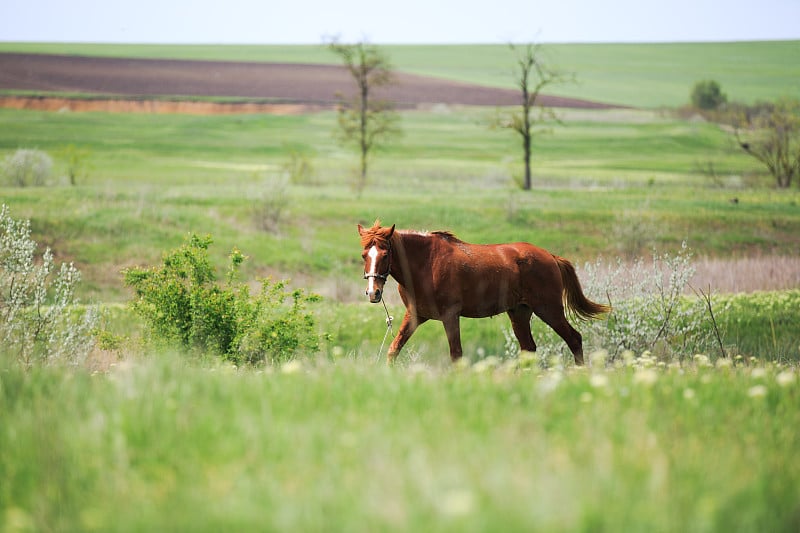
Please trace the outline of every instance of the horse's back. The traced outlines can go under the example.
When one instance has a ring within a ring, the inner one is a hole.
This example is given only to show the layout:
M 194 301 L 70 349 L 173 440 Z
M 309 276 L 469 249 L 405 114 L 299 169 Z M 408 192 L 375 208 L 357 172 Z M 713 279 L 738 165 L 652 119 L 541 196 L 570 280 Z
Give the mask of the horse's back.
M 562 288 L 560 272 L 554 256 L 540 247 L 524 242 L 484 245 L 459 242 L 439 258 L 448 264 L 450 274 L 444 276 L 442 280 L 448 280 L 439 289 L 450 291 L 460 291 L 459 299 L 463 305 L 464 316 L 480 317 L 501 313 L 522 304 L 534 307 L 541 296 L 559 301 Z

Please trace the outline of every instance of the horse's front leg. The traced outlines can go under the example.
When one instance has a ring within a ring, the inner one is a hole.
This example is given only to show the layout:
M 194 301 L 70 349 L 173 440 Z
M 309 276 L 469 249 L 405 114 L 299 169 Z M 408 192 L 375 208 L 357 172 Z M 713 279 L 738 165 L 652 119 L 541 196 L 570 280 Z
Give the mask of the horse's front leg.
M 450 349 L 450 355 L 452 362 L 458 361 L 462 356 L 462 348 L 460 336 L 460 317 L 457 313 L 443 318 L 442 320 L 447 337 Z
M 406 310 L 398 333 L 391 344 L 388 351 L 387 360 L 389 364 L 393 363 L 399 353 L 419 325 L 428 320 L 425 318 L 419 317 Z

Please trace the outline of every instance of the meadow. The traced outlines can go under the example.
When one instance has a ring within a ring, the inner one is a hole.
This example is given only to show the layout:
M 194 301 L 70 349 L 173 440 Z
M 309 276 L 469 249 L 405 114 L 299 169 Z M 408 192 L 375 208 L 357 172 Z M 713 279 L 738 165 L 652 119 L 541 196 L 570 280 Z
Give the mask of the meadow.
M 711 284 L 726 353 L 652 350 L 609 354 L 610 346 L 587 345 L 588 368 L 574 369 L 559 347 L 535 357 L 508 350 L 506 317 L 462 321 L 466 362 L 452 368 L 440 324 L 425 324 L 408 344 L 398 365 L 387 369 L 378 350 L 386 329 L 383 308 L 365 303 L 356 225 L 380 219 L 408 229 L 448 229 L 473 242 L 531 241 L 573 260 L 584 273 L 584 264 L 676 252 L 686 241 L 699 261 L 735 262 L 739 258 L 800 256 L 799 189 L 777 192 L 758 165 L 734 146 L 727 131 L 713 124 L 650 109 L 562 112 L 562 121 L 534 140 L 534 190 L 523 194 L 514 183 L 520 167 L 517 138 L 488 128 L 493 109 L 441 108 L 402 112 L 403 135 L 375 156 L 368 186 L 361 194 L 351 187 L 355 157 L 332 139 L 336 116 L 330 112 L 291 116 L 190 116 L 0 110 L 0 158 L 24 146 L 53 154 L 58 176 L 66 174 L 62 151 L 70 145 L 86 150 L 85 168 L 74 187 L 62 178 L 44 188 L 0 188 L 0 198 L 18 218 L 31 218 L 35 241 L 52 248 L 58 261 L 74 261 L 83 273 L 79 298 L 104 308 L 107 328 L 122 339 L 77 367 L 21 368 L 0 348 L 0 529 L 6 531 L 272 530 L 589 531 L 796 531 L 800 525 L 799 397 L 800 289 L 734 294 Z M 141 325 L 126 307 L 132 293 L 121 284 L 124 267 L 155 264 L 191 232 L 213 235 L 212 255 L 220 268 L 234 245 L 250 257 L 242 273 L 248 279 L 272 275 L 324 296 L 313 310 L 320 332 L 327 334 L 319 354 L 303 354 L 280 366 L 242 368 L 141 343 Z M 698 54 L 763 53 L 769 58 L 736 75 L 735 62 L 723 63 L 732 80 L 722 87 L 754 99 L 790 94 L 797 88 L 779 72 L 755 89 L 751 77 L 764 65 L 785 65 L 797 43 L 619 47 L 628 66 L 641 53 L 644 85 L 663 58 L 677 54 L 701 66 Z M 505 47 L 435 47 L 433 56 L 411 46 L 392 48 L 393 58 L 440 72 L 442 62 L 459 66 L 455 79 L 499 79 Z M 321 57 L 319 48 L 152 47 L 150 54 L 263 60 L 271 53 L 291 61 Z M 638 94 L 643 106 L 684 103 L 695 75 L 684 87 L 654 92 L 614 87 L 620 101 Z M 293 151 L 314 165 L 313 175 L 297 182 L 286 169 Z M 555 51 L 591 64 L 590 47 L 563 45 Z M 93 53 L 141 54 L 147 47 L 94 47 Z M 533 333 L 541 347 L 559 344 L 536 320 Z M 403 308 L 391 283 L 387 294 L 390 313 L 399 318 Z M 277 222 L 265 229 L 263 217 L 278 210 Z M 475 56 L 475 73 L 459 52 Z M 64 53 L 84 48 L 59 45 Z
M 796 531 L 800 521 L 800 463 L 797 459 L 800 390 L 795 369 L 772 364 L 717 365 L 699 357 L 685 365 L 664 367 L 647 358 L 609 368 L 528 370 L 491 366 L 436 369 L 424 364 L 388 368 L 362 360 L 343 360 L 334 364 L 301 360 L 257 371 L 189 362 L 163 353 L 159 358 L 126 361 L 99 375 L 43 367 L 26 373 L 11 364 L 0 375 L 0 475 L 0 523 L 5 531 L 277 530 L 334 531 L 531 531 Z

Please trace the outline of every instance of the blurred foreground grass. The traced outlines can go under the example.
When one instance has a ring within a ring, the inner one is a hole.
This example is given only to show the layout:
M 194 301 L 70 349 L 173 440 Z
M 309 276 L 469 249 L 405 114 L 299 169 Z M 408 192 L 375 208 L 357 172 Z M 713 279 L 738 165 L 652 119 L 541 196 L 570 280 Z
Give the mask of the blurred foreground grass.
M 393 367 L 345 358 L 334 363 L 299 359 L 278 368 L 239 370 L 223 365 L 191 363 L 167 353 L 130 359 L 101 374 L 45 367 L 25 373 L 3 358 L 0 373 L 0 527 L 5 531 L 278 530 L 425 531 L 570 530 L 657 531 L 796 531 L 800 523 L 800 432 L 800 384 L 796 367 L 739 358 L 712 363 L 702 355 L 678 365 L 664 365 L 645 357 L 604 366 L 597 352 L 589 369 L 529 366 L 525 358 L 510 365 L 489 358 L 473 366 L 437 368 L 420 362 Z

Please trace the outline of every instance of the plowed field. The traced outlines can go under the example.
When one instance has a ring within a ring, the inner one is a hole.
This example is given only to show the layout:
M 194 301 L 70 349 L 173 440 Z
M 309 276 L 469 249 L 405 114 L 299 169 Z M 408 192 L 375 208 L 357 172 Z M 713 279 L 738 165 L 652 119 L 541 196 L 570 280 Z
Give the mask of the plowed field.
M 2 106 L 55 109 L 163 112 L 301 112 L 334 105 L 338 95 L 351 95 L 355 84 L 344 67 L 326 65 L 139 59 L 6 53 L 0 55 L 0 90 L 40 91 L 48 97 L 4 96 Z M 514 90 L 474 85 L 396 72 L 395 83 L 376 92 L 376 97 L 394 102 L 398 107 L 412 108 L 438 104 L 499 106 L 517 104 L 521 95 Z M 612 106 L 596 102 L 542 95 L 539 102 L 544 106 L 582 108 L 607 108 Z M 243 103 L 227 102 L 223 104 L 191 101 L 199 97 L 219 97 L 248 99 Z M 76 99 L 51 98 L 53 92 L 89 94 L 97 97 Z

